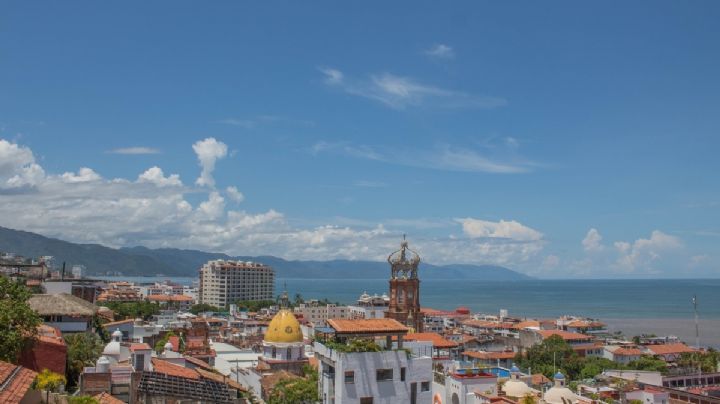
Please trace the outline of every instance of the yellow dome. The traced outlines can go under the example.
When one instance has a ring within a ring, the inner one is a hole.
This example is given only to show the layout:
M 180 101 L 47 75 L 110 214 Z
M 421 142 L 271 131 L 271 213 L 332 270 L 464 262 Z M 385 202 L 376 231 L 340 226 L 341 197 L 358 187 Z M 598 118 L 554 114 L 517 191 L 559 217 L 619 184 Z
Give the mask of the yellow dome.
M 294 315 L 288 309 L 283 309 L 278 312 L 271 321 L 264 337 L 264 342 L 287 343 L 292 343 L 303 342 L 303 335 L 299 323 Z

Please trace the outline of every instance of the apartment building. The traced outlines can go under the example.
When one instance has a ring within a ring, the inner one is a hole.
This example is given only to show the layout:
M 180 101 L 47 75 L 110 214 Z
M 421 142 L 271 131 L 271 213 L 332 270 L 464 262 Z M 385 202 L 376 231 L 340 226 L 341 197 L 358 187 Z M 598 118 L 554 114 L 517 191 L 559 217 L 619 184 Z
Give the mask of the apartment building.
M 223 308 L 238 301 L 261 300 L 274 300 L 275 271 L 269 266 L 252 262 L 217 260 L 213 260 L 203 265 L 199 272 L 199 302 Z

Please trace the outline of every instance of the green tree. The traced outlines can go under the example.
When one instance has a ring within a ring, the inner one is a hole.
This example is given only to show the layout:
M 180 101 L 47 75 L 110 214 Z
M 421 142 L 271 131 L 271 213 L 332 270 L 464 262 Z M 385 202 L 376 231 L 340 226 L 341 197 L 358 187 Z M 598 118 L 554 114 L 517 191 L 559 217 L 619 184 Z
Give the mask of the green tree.
M 94 397 L 85 395 L 86 396 L 69 396 L 68 399 L 68 404 L 100 404 L 100 402 L 96 399 Z
M 207 312 L 219 312 L 220 310 L 218 307 L 207 304 L 201 303 L 203 304 L 197 304 L 192 306 L 190 310 L 191 313 L 197 315 L 200 313 Z
M 582 358 L 579 358 L 568 343 L 563 340 L 560 336 L 554 335 L 527 349 L 524 356 L 519 352 L 515 358 L 516 363 L 523 368 L 532 368 L 533 372 L 539 372 L 550 378 L 553 376 L 556 370 L 562 371 L 571 379 L 577 378 L 582 367 Z
M 628 369 L 651 371 L 655 371 L 663 373 L 667 373 L 668 369 L 666 362 L 648 355 L 642 355 L 638 360 L 630 362 L 628 365 Z
M 33 383 L 34 388 L 37 390 L 44 391 L 46 392 L 46 398 L 45 402 L 49 402 L 49 396 L 50 392 L 54 392 L 58 390 L 60 386 L 66 384 L 66 380 L 64 376 L 60 374 L 51 371 L 47 369 L 43 369 L 37 376 Z
M 178 336 L 174 333 L 175 332 L 171 330 L 166 333 L 156 344 L 154 348 L 157 354 L 158 353 L 159 354 L 164 351 L 165 347 L 165 346 L 168 342 L 170 337 L 174 336 Z
M 0 276 L 0 360 L 11 362 L 15 362 L 24 346 L 35 338 L 37 334 L 37 327 L 41 324 L 41 320 L 37 313 L 29 306 L 27 302 L 31 295 L 30 291 L 23 285 L 4 276 Z
M 68 363 L 67 374 L 68 386 L 74 387 L 84 367 L 89 366 L 93 366 L 102 353 L 103 345 L 100 339 L 96 334 L 90 333 L 78 333 L 65 336 L 65 340 L 67 345 L 67 359 Z
M 251 312 L 257 312 L 262 309 L 265 308 L 276 305 L 276 301 L 272 300 L 262 300 L 258 301 L 240 301 L 236 302 L 238 309 L 245 309 Z
M 275 385 L 267 401 L 268 404 L 295 404 L 314 403 L 319 400 L 318 387 L 318 376 L 317 371 L 308 366 L 303 367 L 304 377 L 299 379 L 282 379 Z
M 579 378 L 584 379 L 590 379 L 600 374 L 605 370 L 610 369 L 622 369 L 626 368 L 622 365 L 605 358 L 597 357 L 584 358 L 582 369 L 581 367 Z
M 118 317 L 122 317 L 123 319 L 132 318 L 141 318 L 146 320 L 159 313 L 160 311 L 160 306 L 156 303 L 145 301 L 139 301 L 137 302 L 107 302 L 103 304 L 112 310 Z

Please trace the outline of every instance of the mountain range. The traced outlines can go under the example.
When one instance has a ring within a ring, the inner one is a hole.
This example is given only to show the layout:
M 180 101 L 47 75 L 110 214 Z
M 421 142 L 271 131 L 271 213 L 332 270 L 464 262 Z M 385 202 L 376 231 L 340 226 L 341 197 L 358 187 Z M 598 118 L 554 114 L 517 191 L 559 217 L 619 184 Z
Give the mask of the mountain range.
M 308 260 L 287 260 L 273 256 L 230 256 L 226 254 L 183 249 L 167 248 L 152 249 L 140 246 L 116 249 L 96 244 L 77 244 L 24 231 L 0 227 L 0 251 L 13 253 L 27 257 L 53 256 L 58 267 L 65 261 L 68 267 L 78 264 L 86 266 L 88 275 L 121 274 L 127 276 L 151 276 L 156 275 L 194 277 L 201 266 L 209 260 L 218 259 L 260 262 L 271 266 L 275 269 L 277 277 L 282 278 L 378 279 L 387 277 L 390 271 L 388 263 L 375 261 L 337 260 L 320 261 Z M 475 279 L 501 281 L 532 279 L 530 277 L 504 267 L 491 265 L 454 264 L 440 266 L 421 262 L 421 279 Z

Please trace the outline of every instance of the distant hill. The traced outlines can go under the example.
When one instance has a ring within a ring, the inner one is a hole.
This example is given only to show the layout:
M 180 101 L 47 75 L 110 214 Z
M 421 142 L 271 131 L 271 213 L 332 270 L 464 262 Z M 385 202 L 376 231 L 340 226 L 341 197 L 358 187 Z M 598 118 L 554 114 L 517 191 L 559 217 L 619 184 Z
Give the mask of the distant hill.
M 370 279 L 384 278 L 388 276 L 389 268 L 387 262 L 341 260 L 319 261 L 310 261 L 288 260 L 272 256 L 241 256 L 233 257 L 226 254 L 191 250 L 168 248 L 151 249 L 144 247 L 132 247 L 115 249 L 95 244 L 76 244 L 28 232 L 9 229 L 0 227 L 0 251 L 12 252 L 28 257 L 47 255 L 54 256 L 59 266 L 64 260 L 69 267 L 75 264 L 85 265 L 90 275 L 99 275 L 111 273 L 121 273 L 128 276 L 150 276 L 158 274 L 170 276 L 196 276 L 199 268 L 210 259 L 227 259 L 259 262 L 272 266 L 276 271 L 276 276 L 284 278 L 313 278 Z M 515 280 L 532 279 L 525 275 L 500 266 L 486 265 L 456 264 L 440 266 L 422 263 L 420 269 L 422 279 L 448 279 Z

